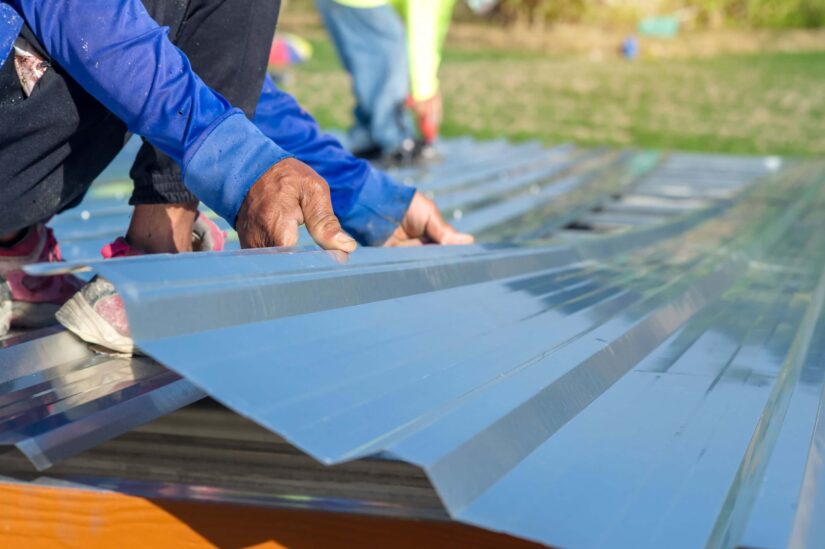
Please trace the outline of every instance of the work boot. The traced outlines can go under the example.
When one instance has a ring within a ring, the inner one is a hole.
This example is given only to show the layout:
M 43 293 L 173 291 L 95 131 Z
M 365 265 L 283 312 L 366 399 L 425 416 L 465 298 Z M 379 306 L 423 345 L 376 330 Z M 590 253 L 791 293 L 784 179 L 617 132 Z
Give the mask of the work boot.
M 97 275 L 69 300 L 56 314 L 57 320 L 65 327 L 83 340 L 104 352 L 113 351 L 120 354 L 131 355 L 135 353 L 134 342 L 131 336 L 124 304 L 122 299 L 111 282 Z M 217 225 L 199 212 L 193 227 L 192 242 L 193 251 L 219 251 L 224 249 L 226 235 Z M 142 251 L 130 245 L 125 238 L 121 237 L 102 248 L 101 253 L 105 259 L 111 259 L 145 255 Z
M 381 159 L 381 165 L 385 168 L 400 168 L 419 167 L 426 166 L 439 160 L 439 156 L 433 145 L 421 140 L 416 140 L 408 138 L 403 141 L 399 147 L 392 151 L 385 153 Z
M 15 243 L 0 246 L 0 307 L 0 335 L 7 333 L 10 328 L 29 329 L 42 327 L 54 323 L 55 312 L 82 286 L 82 281 L 71 275 L 60 275 L 52 277 L 40 277 L 27 275 L 22 269 L 27 264 L 62 261 L 59 247 L 51 229 L 40 223 L 26 229 Z
M 363 160 L 372 161 L 376 161 L 380 160 L 383 152 L 381 148 L 377 146 L 373 145 L 368 147 L 351 151 L 354 156 Z

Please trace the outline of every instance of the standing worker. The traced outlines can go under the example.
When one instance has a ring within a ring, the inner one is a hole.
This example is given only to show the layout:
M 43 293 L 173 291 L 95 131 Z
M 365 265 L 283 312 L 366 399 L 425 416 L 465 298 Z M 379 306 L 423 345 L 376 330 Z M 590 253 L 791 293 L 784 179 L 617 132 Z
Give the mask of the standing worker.
M 451 18 L 455 0 L 315 0 L 345 68 L 351 75 L 356 103 L 354 111 L 354 123 L 349 132 L 350 147 L 357 156 L 381 160 L 388 165 L 407 165 L 415 163 L 431 154 L 431 146 L 437 137 L 442 115 L 442 98 L 437 75 L 441 59 L 441 51 Z M 416 116 L 421 138 L 417 140 L 409 110 Z

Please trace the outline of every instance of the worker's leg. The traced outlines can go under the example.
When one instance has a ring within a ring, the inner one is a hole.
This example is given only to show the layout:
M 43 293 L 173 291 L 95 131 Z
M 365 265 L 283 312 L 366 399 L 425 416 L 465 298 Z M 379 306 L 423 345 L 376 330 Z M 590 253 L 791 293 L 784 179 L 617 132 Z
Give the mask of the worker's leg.
M 221 94 L 234 106 L 242 108 L 251 119 L 261 90 L 280 5 L 280 0 L 191 0 L 182 3 L 165 0 L 142 0 L 148 11 L 159 24 L 170 26 L 170 38 L 187 56 L 194 70 L 208 85 Z M 223 238 L 219 234 L 209 239 L 209 233 L 218 231 L 201 220 L 196 225 L 197 199 L 184 186 L 178 165 L 148 143 L 144 143 L 130 173 L 136 185 L 130 203 L 136 207 L 127 235 L 127 242 L 116 242 L 109 248 L 113 256 L 144 252 L 174 252 L 192 250 L 194 233 L 202 233 L 201 248 L 212 249 Z M 58 311 L 57 318 L 65 327 L 86 341 L 121 352 L 132 353 L 133 346 L 123 305 L 111 283 L 97 276 Z
M 147 10 L 160 24 L 169 26 L 171 39 L 188 57 L 194 70 L 207 84 L 226 98 L 232 105 L 243 109 L 251 119 L 261 89 L 280 5 L 280 0 L 191 0 L 187 3 L 170 2 L 162 0 L 143 0 Z M 130 204 L 136 205 L 126 240 L 147 253 L 187 251 L 191 249 L 192 231 L 198 200 L 183 184 L 179 165 L 149 143 L 143 143 L 130 173 L 135 185 Z
M 0 198 L 0 236 L 11 239 L 20 231 L 79 203 L 92 181 L 110 162 L 123 146 L 126 126 L 93 99 L 57 66 L 50 66 L 28 98 L 15 71 L 13 52 L 0 68 Z M 193 0 L 178 2 L 146 0 L 145 5 L 157 22 L 168 26 L 176 44 L 186 53 L 199 75 L 232 103 L 252 115 L 261 88 L 269 48 L 277 19 L 280 0 Z M 132 202 L 141 206 L 169 203 L 186 205 L 181 209 L 190 211 L 197 201 L 182 184 L 176 163 L 148 149 L 143 150 L 133 172 L 138 187 Z M 150 209 L 138 208 L 135 225 L 148 226 L 158 216 Z M 48 59 L 29 30 L 25 28 L 20 36 L 26 38 Z M 184 221 L 188 216 L 190 225 L 194 214 L 176 216 Z
M 20 269 L 28 263 L 60 261 L 60 249 L 45 222 L 55 214 L 78 203 L 96 177 L 122 148 L 127 127 L 79 87 L 60 67 L 52 64 L 29 29 L 24 27 L 16 43 L 17 56 L 13 51 L 0 67 L 0 236 L 0 334 L 11 325 L 22 328 L 33 327 L 53 322 L 54 312 L 77 291 L 81 282 L 70 275 L 47 277 L 29 277 Z M 31 61 L 36 70 L 35 76 L 20 67 Z
M 373 8 L 355 8 L 339 4 L 333 0 L 315 0 L 345 68 L 351 74 L 356 104 L 354 112 L 355 123 L 350 133 L 351 148 L 356 152 L 376 145 L 386 153 L 395 152 L 405 141 L 413 138 L 414 134 L 410 118 L 405 107 L 406 98 L 409 92 L 409 78 L 404 25 L 396 11 L 389 4 Z
M 23 28 L 15 48 L 0 66 L 0 236 L 0 283 L 3 287 L 0 308 L 6 312 L 6 320 L 0 319 L 0 333 L 9 323 L 18 327 L 33 327 L 52 322 L 54 311 L 74 294 L 80 286 L 80 281 L 69 275 L 50 277 L 30 277 L 21 268 L 28 263 L 60 261 L 60 249 L 45 222 L 54 215 L 77 204 L 83 197 L 94 179 L 123 147 L 126 126 L 87 94 L 58 66 L 51 63 L 29 28 Z M 21 68 L 30 61 L 37 70 L 36 78 Z
M 80 202 L 91 183 L 122 148 L 126 134 L 125 125 L 107 111 L 57 66 L 49 66 L 28 97 L 15 68 L 12 55 L 2 63 L 0 81 L 0 251 L 0 285 L 11 285 L 11 299 L 15 309 L 32 305 L 51 310 L 67 299 L 76 286 L 70 277 L 41 278 L 51 287 L 35 287 L 19 267 L 26 263 L 59 259 L 59 251 L 51 234 L 42 224 L 52 216 Z M 188 54 L 197 71 L 202 71 L 205 80 L 251 114 L 261 88 L 268 49 L 274 30 L 278 7 L 278 0 L 244 0 L 169 2 L 158 1 L 156 6 L 150 6 L 161 23 L 172 27 L 178 45 Z M 179 197 L 179 207 L 140 202 L 132 230 L 141 246 L 150 251 L 173 251 L 187 248 L 192 241 L 195 202 L 191 194 Z M 36 40 L 27 28 L 23 32 L 36 47 Z M 185 192 L 174 164 L 181 196 Z M 182 6 L 177 22 L 172 12 Z M 37 47 L 47 63 L 49 57 Z M 44 320 L 51 315 L 37 315 Z
M 41 57 L 46 69 L 27 97 L 15 68 L 14 49 L 0 67 L 0 234 L 8 235 L 42 222 L 59 212 L 78 203 L 94 179 L 108 164 L 123 146 L 126 127 L 83 90 L 57 66 L 52 66 L 29 29 L 24 27 L 20 37 Z

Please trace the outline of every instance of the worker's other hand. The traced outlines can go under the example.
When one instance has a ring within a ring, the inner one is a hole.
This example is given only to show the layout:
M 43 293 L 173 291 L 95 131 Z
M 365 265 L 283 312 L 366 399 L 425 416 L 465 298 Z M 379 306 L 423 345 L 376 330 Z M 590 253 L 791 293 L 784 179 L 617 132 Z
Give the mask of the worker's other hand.
M 430 118 L 440 123 L 443 115 L 443 104 L 441 92 L 437 92 L 430 98 L 422 100 L 417 100 L 411 99 L 410 106 L 411 109 L 416 115 L 424 117 Z
M 442 93 L 438 92 L 430 98 L 423 100 L 410 100 L 410 108 L 416 117 L 423 138 L 428 142 L 434 141 L 437 137 L 442 120 L 443 110 Z
M 444 220 L 433 201 L 417 192 L 414 196 L 403 220 L 387 241 L 384 246 L 411 246 L 431 243 L 435 244 L 452 245 L 472 244 L 474 240 L 473 235 L 460 233 Z
M 250 188 L 237 216 L 236 227 L 242 248 L 254 248 L 297 245 L 299 236 L 298 227 L 304 223 L 312 237 L 323 249 L 336 250 L 348 253 L 354 251 L 357 246 L 355 240 L 343 232 L 339 222 L 333 212 L 328 184 L 313 169 L 296 159 L 288 158 L 275 164 Z

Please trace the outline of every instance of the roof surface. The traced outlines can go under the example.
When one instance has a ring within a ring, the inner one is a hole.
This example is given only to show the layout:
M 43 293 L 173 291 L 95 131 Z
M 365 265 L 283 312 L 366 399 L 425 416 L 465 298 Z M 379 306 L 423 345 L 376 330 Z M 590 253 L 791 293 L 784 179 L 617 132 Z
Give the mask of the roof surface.
M 822 451 L 825 438 L 823 335 L 825 162 L 700 155 L 605 151 L 463 140 L 447 143 L 444 163 L 428 171 L 397 174 L 434 195 L 457 225 L 478 235 L 480 244 L 456 248 L 361 249 L 348 258 L 308 248 L 139 257 L 115 261 L 80 261 L 113 281 L 124 297 L 136 342 L 152 359 L 100 359 L 57 330 L 6 341 L 0 354 L 5 442 L 16 444 L 42 467 L 207 394 L 329 465 L 375 455 L 416 464 L 425 472 L 452 518 L 551 545 L 567 547 L 824 546 Z M 86 204 L 54 221 L 65 255 L 87 258 L 125 227 L 124 185 L 115 181 L 98 185 Z

